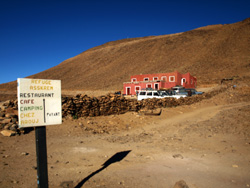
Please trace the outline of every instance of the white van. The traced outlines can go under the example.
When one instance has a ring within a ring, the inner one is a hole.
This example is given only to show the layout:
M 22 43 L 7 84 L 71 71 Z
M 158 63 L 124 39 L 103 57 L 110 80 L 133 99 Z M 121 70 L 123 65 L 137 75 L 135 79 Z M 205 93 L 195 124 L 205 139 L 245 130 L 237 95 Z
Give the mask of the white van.
M 186 95 L 173 95 L 165 91 L 151 90 L 143 90 L 139 91 L 137 98 L 137 100 L 140 100 L 152 98 L 161 98 L 170 97 L 177 98 L 177 99 L 182 97 L 186 97 Z
M 139 91 L 137 98 L 137 100 L 141 100 L 151 98 L 163 98 L 158 91 L 146 90 L 141 90 L 143 91 Z

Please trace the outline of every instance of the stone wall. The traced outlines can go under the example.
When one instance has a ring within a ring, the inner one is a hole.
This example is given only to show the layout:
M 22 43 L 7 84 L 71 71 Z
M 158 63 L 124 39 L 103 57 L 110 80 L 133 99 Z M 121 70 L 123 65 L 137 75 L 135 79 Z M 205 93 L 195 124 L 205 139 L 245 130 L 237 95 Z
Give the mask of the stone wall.
M 65 96 L 62 97 L 62 118 L 69 116 L 71 116 L 75 119 L 83 117 L 106 116 L 116 114 L 122 114 L 130 111 L 137 112 L 144 110 L 152 110 L 158 108 L 175 107 L 181 105 L 189 105 L 200 101 L 204 99 L 208 99 L 219 93 L 223 92 L 227 89 L 221 88 L 211 92 L 189 97 L 177 99 L 173 98 L 154 99 L 150 99 L 139 101 L 135 99 L 127 99 L 122 96 L 113 94 L 109 94 L 104 96 L 96 97 L 90 97 L 86 95 L 79 94 L 73 97 L 69 97 Z M 18 129 L 18 107 L 17 100 L 9 100 L 0 104 L 0 130 L 8 130 L 8 135 L 12 135 L 24 133 L 26 129 Z

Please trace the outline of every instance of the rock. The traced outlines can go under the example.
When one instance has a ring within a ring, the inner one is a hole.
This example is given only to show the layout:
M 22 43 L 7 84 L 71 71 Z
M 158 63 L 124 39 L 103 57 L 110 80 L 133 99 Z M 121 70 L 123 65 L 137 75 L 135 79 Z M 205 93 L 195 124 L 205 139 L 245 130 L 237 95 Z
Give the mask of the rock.
M 6 113 L 5 116 L 7 118 L 12 118 L 16 115 L 13 113 Z
M 234 165 L 236 164 L 232 165 L 233 168 L 238 168 L 238 165 Z
M 10 125 L 9 124 L 5 125 L 7 124 L 2 124 L 4 125 L 3 128 L 5 130 L 9 130 Z
M 14 118 L 10 121 L 14 124 L 17 123 L 18 120 L 16 119 L 18 118 Z
M 183 159 L 184 157 L 180 154 L 175 154 L 174 153 L 173 158 L 178 158 Z
M 0 121 L 0 129 L 4 129 L 5 125 L 6 124 L 2 124 Z
M 185 181 L 183 180 L 179 180 L 181 181 L 176 182 L 173 188 L 189 188 Z
M 22 156 L 26 156 L 30 154 L 26 152 L 22 152 L 21 154 Z
M 18 125 L 16 124 L 12 124 L 14 125 L 11 125 L 9 129 L 16 132 L 18 127 Z
M 0 123 L 7 124 L 11 122 L 11 118 L 7 118 L 1 121 L 3 122 Z
M 73 181 L 65 181 L 61 183 L 60 186 L 60 187 L 65 188 L 69 188 L 73 187 Z
M 17 133 L 16 132 L 9 130 L 2 130 L 1 133 L 3 136 L 7 136 L 8 137 L 13 136 Z
M 15 184 L 20 183 L 18 181 L 14 180 L 11 182 Z

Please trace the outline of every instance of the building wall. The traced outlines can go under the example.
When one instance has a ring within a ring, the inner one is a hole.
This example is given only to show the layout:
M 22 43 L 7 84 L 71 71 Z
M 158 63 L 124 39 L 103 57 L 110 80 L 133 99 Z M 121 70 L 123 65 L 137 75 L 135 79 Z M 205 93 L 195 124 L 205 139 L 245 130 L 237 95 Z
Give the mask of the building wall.
M 125 82 L 123 85 L 123 94 L 126 95 L 136 95 L 136 90 L 139 90 L 147 88 L 151 86 L 151 88 L 156 89 L 165 88 L 167 89 L 173 87 L 177 85 L 181 85 L 186 88 L 195 88 L 197 83 L 197 79 L 194 77 L 189 74 L 191 73 L 181 74 L 179 72 L 175 71 L 176 72 L 166 73 L 149 74 L 139 75 L 132 75 L 130 78 L 130 82 Z M 156 85 L 158 85 L 158 88 L 156 88 Z

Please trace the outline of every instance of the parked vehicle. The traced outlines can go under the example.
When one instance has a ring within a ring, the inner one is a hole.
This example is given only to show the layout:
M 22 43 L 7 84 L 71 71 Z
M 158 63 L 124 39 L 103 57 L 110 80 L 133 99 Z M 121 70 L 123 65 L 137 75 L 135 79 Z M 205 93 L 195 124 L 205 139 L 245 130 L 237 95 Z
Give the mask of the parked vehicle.
M 184 87 L 180 86 L 174 86 L 176 87 L 172 87 L 171 90 L 175 92 L 176 95 L 180 95 L 178 94 L 184 95 L 188 95 L 188 93 L 185 89 Z
M 162 91 L 162 95 L 165 97 L 171 97 L 179 99 L 179 98 L 184 97 L 182 98 L 187 97 L 187 94 L 185 93 L 179 92 L 181 93 L 176 93 L 176 91 L 172 90 L 168 90 L 166 91 Z
M 196 89 L 184 89 L 189 93 L 191 93 L 191 97 L 193 95 L 200 95 L 204 93 L 205 92 L 196 91 Z
M 146 90 L 143 90 L 139 91 L 139 92 L 137 96 L 137 100 L 141 100 L 151 98 L 163 98 L 158 91 Z
M 193 89 L 187 89 L 181 86 L 175 86 L 177 87 L 173 87 L 172 90 L 175 91 L 176 95 L 180 95 L 178 94 L 190 96 L 194 95 L 198 95 L 203 94 L 203 92 L 199 92 L 192 88 Z
M 185 89 L 184 88 L 183 86 L 176 86 L 171 88 L 173 90 Z
M 181 94 L 177 95 L 169 92 L 167 91 L 150 90 L 142 90 L 140 91 L 139 92 L 137 98 L 137 100 L 140 100 L 152 98 L 160 98 L 171 97 L 176 98 L 178 99 L 182 97 L 186 97 L 188 95 L 183 95 Z

